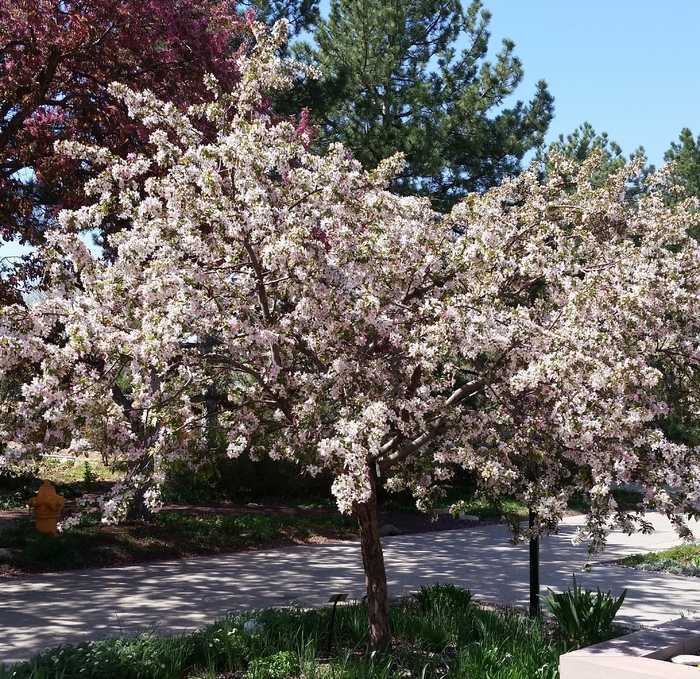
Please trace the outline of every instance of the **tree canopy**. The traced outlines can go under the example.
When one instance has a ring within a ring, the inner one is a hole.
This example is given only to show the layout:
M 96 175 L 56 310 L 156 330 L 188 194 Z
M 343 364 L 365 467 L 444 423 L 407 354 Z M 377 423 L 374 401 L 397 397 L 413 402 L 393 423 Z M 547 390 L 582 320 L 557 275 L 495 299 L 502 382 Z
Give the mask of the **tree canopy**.
M 680 133 L 678 141 L 671 143 L 671 148 L 664 154 L 664 160 L 674 162 L 674 178 L 683 188 L 686 195 L 700 198 L 700 136 L 696 139 L 689 128 L 684 128 Z
M 250 8 L 255 14 L 256 21 L 270 25 L 283 18 L 288 23 L 290 37 L 296 36 L 303 31 L 311 31 L 319 19 L 318 0 L 244 0 L 237 3 L 240 13 Z
M 520 171 L 524 154 L 541 144 L 553 114 L 553 101 L 543 81 L 539 81 L 531 102 L 504 107 L 505 101 L 515 90 L 523 78 L 522 64 L 514 54 L 515 44 L 507 39 L 492 64 L 487 58 L 490 14 L 475 0 L 464 10 L 458 0 L 421 0 L 409 3 L 398 0 L 379 3 L 368 0 L 331 0 L 329 19 L 320 21 L 314 36 L 317 47 L 306 45 L 296 53 L 322 71 L 322 81 L 308 81 L 291 96 L 292 107 L 309 106 L 311 122 L 320 126 L 318 145 L 321 149 L 336 141 L 343 143 L 368 170 L 374 168 L 385 158 L 402 151 L 407 163 L 390 185 L 399 194 L 429 196 L 438 209 L 445 212 L 464 194 L 483 190 Z M 458 52 L 457 41 L 467 46 Z
M 67 164 L 53 149 L 56 140 L 69 139 L 106 145 L 122 155 L 142 150 L 146 138 L 128 117 L 122 104 L 109 95 L 107 85 L 114 81 L 125 82 L 139 89 L 149 89 L 181 108 L 208 98 L 203 76 L 212 72 L 224 87 L 232 87 L 238 77 L 232 55 L 246 32 L 245 22 L 237 15 L 235 4 L 222 2 L 103 0 L 92 2 L 53 0 L 4 0 L 0 5 L 0 182 L 0 215 L 3 238 L 38 243 L 45 228 L 53 223 L 58 208 L 80 205 L 86 174 L 81 164 Z
M 551 143 L 547 149 L 539 148 L 536 157 L 537 161 L 543 164 L 543 171 L 546 176 L 550 168 L 549 156 L 554 152 L 569 160 L 581 163 L 590 158 L 593 153 L 598 155 L 598 168 L 591 180 L 597 184 L 603 184 L 612 173 L 618 172 L 630 162 L 645 160 L 645 148 L 641 145 L 627 157 L 618 143 L 610 139 L 607 132 L 598 133 L 588 122 L 585 122 L 568 135 L 560 134 L 555 142 Z M 638 175 L 630 178 L 627 192 L 629 197 L 633 198 L 645 190 L 646 180 L 651 173 L 655 170 L 654 166 L 643 163 Z
M 659 425 L 669 410 L 664 381 L 680 383 L 696 411 L 699 350 L 700 245 L 686 233 L 698 218 L 691 203 L 667 204 L 661 191 L 648 191 L 632 205 L 623 194 L 634 165 L 593 184 L 598 157 L 574 164 L 555 154 L 545 183 L 534 167 L 486 192 L 470 195 L 443 216 L 425 199 L 398 196 L 386 190 L 404 162 L 396 156 L 368 171 L 339 143 L 322 157 L 309 151 L 312 141 L 305 118 L 280 120 L 263 106 L 270 88 L 289 87 L 302 68 L 279 57 L 285 26 L 256 26 L 253 50 L 237 56 L 239 80 L 230 93 L 216 92 L 214 101 L 186 114 L 149 94 L 114 85 L 109 92 L 150 129 L 155 152 L 125 159 L 105 148 L 65 142 L 61 152 L 105 169 L 86 185 L 94 204 L 61 214 L 42 251 L 50 294 L 33 307 L 13 305 L 0 309 L 0 377 L 27 370 L 19 399 L 0 403 L 0 439 L 17 443 L 0 454 L 0 465 L 58 448 L 77 453 L 89 449 L 96 422 L 100 424 L 100 451 L 125 476 L 98 505 L 107 520 L 121 517 L 135 489 L 151 484 L 146 500 L 156 507 L 163 466 L 171 461 L 196 467 L 209 452 L 206 439 L 212 425 L 221 430 L 233 458 L 246 449 L 294 460 L 310 473 L 329 469 L 339 509 L 357 515 L 366 577 L 372 646 L 380 649 L 389 642 L 388 597 L 376 516 L 376 485 L 411 489 L 424 509 L 457 465 L 475 472 L 483 497 L 515 494 L 540 517 L 529 536 L 554 529 L 572 493 L 581 492 L 591 501 L 587 531 L 596 544 L 603 542 L 609 519 L 631 531 L 636 517 L 618 508 L 610 491 L 614 484 L 636 482 L 645 486 L 644 506 L 668 513 L 683 532 L 683 515 L 699 513 L 697 450 L 667 438 Z M 110 238 L 116 254 L 111 264 L 95 258 L 75 233 L 100 226 L 108 205 L 132 225 Z M 201 116 L 218 131 L 215 137 L 202 133 Z M 671 180 L 663 172 L 651 179 L 662 188 Z

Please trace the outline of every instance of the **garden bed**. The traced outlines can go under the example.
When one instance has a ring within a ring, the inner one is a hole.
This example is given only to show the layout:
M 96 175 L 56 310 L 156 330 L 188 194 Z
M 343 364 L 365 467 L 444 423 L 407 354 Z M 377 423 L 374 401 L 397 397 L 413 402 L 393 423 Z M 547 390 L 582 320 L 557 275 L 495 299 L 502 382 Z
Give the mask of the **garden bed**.
M 151 521 L 126 521 L 117 525 L 105 525 L 91 519 L 55 538 L 36 533 L 32 515 L 27 509 L 0 510 L 0 577 L 11 577 L 30 573 L 128 565 L 154 561 L 246 551 L 256 549 L 357 539 L 357 525 L 355 520 L 329 507 L 308 508 L 275 504 L 246 504 L 218 503 L 210 505 L 169 505 Z M 404 534 L 461 528 L 474 524 L 441 514 L 434 522 L 424 514 L 383 509 L 379 514 L 380 524 L 387 534 Z
M 0 671 L 0 679 L 62 678 L 101 679 L 108 677 L 127 679 L 293 679 L 300 677 L 320 679 L 406 679 L 410 677 L 472 679 L 486 677 L 516 679 L 556 679 L 558 657 L 564 647 L 536 620 L 530 620 L 515 611 L 489 611 L 473 604 L 470 592 L 450 585 L 427 586 L 411 596 L 392 603 L 391 616 L 394 634 L 393 649 L 383 653 L 367 651 L 367 606 L 362 603 L 339 604 L 331 630 L 331 609 L 270 609 L 230 616 L 188 636 L 166 637 L 155 635 L 87 642 L 44 651 L 28 662 Z

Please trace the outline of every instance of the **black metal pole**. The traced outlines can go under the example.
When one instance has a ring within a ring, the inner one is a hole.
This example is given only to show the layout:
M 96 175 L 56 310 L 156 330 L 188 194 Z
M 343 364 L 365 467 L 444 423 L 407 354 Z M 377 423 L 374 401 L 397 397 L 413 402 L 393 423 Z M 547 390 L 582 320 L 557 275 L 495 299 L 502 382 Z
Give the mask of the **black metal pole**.
M 539 554 L 539 538 L 531 538 L 529 546 L 530 595 L 530 617 L 534 618 L 539 616 L 541 611 L 539 595 L 540 587 Z M 529 527 L 531 530 L 536 526 L 537 520 L 537 514 L 531 509 L 529 509 Z M 534 480 L 536 484 L 540 475 L 540 466 L 537 462 L 534 467 Z
M 531 538 L 529 545 L 529 560 L 530 582 L 530 618 L 537 618 L 540 614 L 540 604 L 539 593 L 540 589 L 539 566 L 539 538 Z M 534 511 L 529 509 L 529 526 L 532 530 L 536 523 L 536 515 Z
M 333 603 L 330 629 L 327 647 L 327 655 L 330 656 L 332 644 L 335 617 L 338 600 Z

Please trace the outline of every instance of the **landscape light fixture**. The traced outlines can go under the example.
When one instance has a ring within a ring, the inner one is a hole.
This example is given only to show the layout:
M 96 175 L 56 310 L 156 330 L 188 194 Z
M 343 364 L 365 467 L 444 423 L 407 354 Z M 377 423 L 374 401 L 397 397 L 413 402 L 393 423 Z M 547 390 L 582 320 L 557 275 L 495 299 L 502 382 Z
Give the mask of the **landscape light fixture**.
M 345 601 L 347 599 L 348 593 L 337 593 L 339 594 L 334 594 L 329 598 L 328 602 L 333 604 L 331 618 L 331 622 L 329 635 L 327 647 L 327 655 L 330 655 L 331 650 L 334 627 L 335 616 L 337 603 Z

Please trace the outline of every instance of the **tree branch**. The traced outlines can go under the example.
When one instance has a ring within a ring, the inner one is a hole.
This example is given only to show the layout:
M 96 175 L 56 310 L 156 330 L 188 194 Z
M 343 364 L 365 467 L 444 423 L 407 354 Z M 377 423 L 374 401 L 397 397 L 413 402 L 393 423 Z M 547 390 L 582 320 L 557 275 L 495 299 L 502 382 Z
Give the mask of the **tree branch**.
M 263 314 L 264 319 L 269 326 L 273 326 L 273 319 L 266 290 L 264 276 L 264 272 L 255 252 L 247 237 L 243 243 L 245 249 L 248 255 L 256 277 L 256 290 Z M 278 343 L 274 342 L 271 347 L 274 364 L 282 368 L 282 362 L 281 355 Z
M 381 471 L 386 471 L 407 457 L 432 441 L 445 431 L 449 425 L 447 415 L 441 415 L 429 429 L 415 438 L 409 441 L 405 435 L 399 434 L 383 445 L 380 449 L 378 465 Z M 445 402 L 445 409 L 453 408 L 466 399 L 476 394 L 484 388 L 485 384 L 482 380 L 475 380 L 455 390 Z

